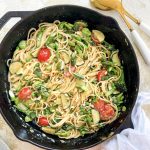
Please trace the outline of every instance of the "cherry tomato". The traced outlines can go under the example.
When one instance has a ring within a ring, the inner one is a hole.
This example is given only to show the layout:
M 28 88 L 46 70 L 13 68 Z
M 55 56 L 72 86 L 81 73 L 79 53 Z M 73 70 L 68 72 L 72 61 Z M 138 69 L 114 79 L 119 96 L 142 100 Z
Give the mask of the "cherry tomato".
M 98 111 L 99 111 L 102 110 L 100 111 L 104 110 L 105 102 L 102 100 L 100 100 L 94 103 L 94 108 Z
M 43 126 L 48 126 L 49 124 L 49 123 L 46 117 L 43 116 L 39 118 L 38 125 Z
M 94 107 L 98 112 L 99 110 L 101 120 L 108 120 L 112 118 L 114 116 L 115 112 L 113 108 L 110 104 L 108 104 L 104 101 L 102 100 L 100 100 L 94 103 Z
M 103 69 L 99 71 L 97 75 L 97 80 L 100 81 L 103 76 L 107 75 L 107 70 Z
M 112 118 L 114 116 L 115 112 L 114 110 L 110 104 L 106 104 L 104 110 L 100 112 L 100 116 L 101 120 L 108 120 Z
M 49 49 L 47 48 L 41 48 L 38 53 L 38 59 L 40 62 L 44 62 L 48 60 L 51 54 Z
M 18 94 L 18 98 L 21 100 L 26 100 L 30 98 L 32 92 L 30 88 L 29 87 L 25 87 L 21 89 Z
M 97 45 L 100 43 L 99 40 L 94 37 L 94 34 L 92 34 L 91 37 L 94 43 Z

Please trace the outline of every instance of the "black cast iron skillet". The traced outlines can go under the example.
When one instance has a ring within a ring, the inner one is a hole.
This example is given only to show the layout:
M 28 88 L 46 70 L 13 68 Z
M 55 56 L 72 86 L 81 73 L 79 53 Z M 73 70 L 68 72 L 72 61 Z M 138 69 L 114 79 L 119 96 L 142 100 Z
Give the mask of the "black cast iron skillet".
M 134 105 L 137 96 L 139 85 L 139 70 L 137 60 L 133 49 L 127 37 L 121 30 L 117 22 L 113 18 L 105 16 L 101 14 L 90 9 L 78 6 L 68 5 L 60 5 L 44 8 L 34 12 L 10 12 L 4 15 L 0 21 L 0 28 L 12 17 L 20 17 L 23 19 L 13 27 L 8 33 L 3 40 L 0 46 L 0 108 L 2 115 L 10 126 L 17 137 L 22 140 L 27 141 L 45 149 L 65 149 L 63 150 L 72 149 L 85 149 L 94 146 L 108 138 L 120 132 L 121 130 L 132 126 L 130 118 L 131 111 Z M 55 20 L 66 21 L 72 23 L 77 20 L 83 20 L 87 22 L 90 29 L 97 29 L 102 31 L 105 35 L 107 41 L 116 46 L 120 50 L 119 52 L 124 68 L 125 75 L 125 79 L 128 91 L 125 95 L 125 106 L 127 107 L 127 111 L 121 114 L 121 116 L 117 120 L 101 129 L 97 133 L 87 135 L 76 139 L 64 140 L 60 139 L 55 136 L 45 134 L 33 123 L 26 123 L 23 119 L 24 115 L 15 109 L 12 104 L 8 95 L 9 85 L 7 77 L 8 69 L 7 64 L 6 66 L 7 59 L 11 58 L 14 50 L 20 40 L 26 39 L 27 35 L 29 29 L 33 27 L 37 27 L 39 23 L 44 22 L 52 22 Z

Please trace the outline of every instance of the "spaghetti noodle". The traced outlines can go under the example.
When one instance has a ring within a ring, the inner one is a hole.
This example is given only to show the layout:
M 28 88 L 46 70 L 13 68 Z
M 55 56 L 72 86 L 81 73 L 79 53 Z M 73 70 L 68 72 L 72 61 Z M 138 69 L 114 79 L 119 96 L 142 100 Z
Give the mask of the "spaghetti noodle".
M 123 106 L 124 100 L 124 93 L 126 89 L 123 70 L 118 55 L 119 51 L 114 48 L 115 47 L 104 40 L 105 37 L 103 33 L 97 30 L 89 30 L 86 23 L 82 21 L 78 21 L 73 24 L 56 20 L 54 23 L 47 23 L 45 22 L 40 24 L 38 29 L 33 28 L 29 30 L 27 40 L 24 40 L 19 43 L 13 55 L 13 58 L 8 60 L 9 70 L 8 78 L 10 83 L 10 89 L 9 94 L 17 109 L 25 114 L 25 122 L 34 121 L 45 132 L 51 134 L 67 139 L 74 138 L 98 131 L 101 127 L 114 121 L 125 107 Z

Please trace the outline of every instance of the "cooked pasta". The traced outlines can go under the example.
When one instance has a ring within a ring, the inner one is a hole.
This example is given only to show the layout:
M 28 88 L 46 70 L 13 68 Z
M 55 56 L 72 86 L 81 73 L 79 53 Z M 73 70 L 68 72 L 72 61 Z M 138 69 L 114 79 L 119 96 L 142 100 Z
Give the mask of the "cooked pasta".
M 38 29 L 33 28 L 29 30 L 27 38 L 28 39 L 20 41 L 14 52 L 12 59 L 9 59 L 7 63 L 9 67 L 9 72 L 8 77 L 10 84 L 10 90 L 9 92 L 12 102 L 17 109 L 25 114 L 25 121 L 28 122 L 33 121 L 46 133 L 58 136 L 65 139 L 76 138 L 83 135 L 93 133 L 97 131 L 102 127 L 114 121 L 122 111 L 125 111 L 124 100 L 124 93 L 126 89 L 124 78 L 123 68 L 119 59 L 118 54 L 119 50 L 115 49 L 115 47 L 105 41 L 105 36 L 101 31 L 95 30 L 90 31 L 84 21 L 77 21 L 73 24 L 56 20 L 52 23 L 48 23 L 46 22 L 39 24 Z

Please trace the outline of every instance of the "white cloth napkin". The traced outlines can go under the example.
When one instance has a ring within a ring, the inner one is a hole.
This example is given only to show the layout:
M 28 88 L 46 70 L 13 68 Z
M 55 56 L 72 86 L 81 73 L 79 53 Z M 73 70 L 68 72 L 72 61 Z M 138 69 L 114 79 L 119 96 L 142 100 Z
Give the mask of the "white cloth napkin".
M 129 128 L 124 130 L 119 134 L 118 134 L 114 137 L 108 141 L 103 143 L 102 146 L 103 147 L 102 150 L 150 150 L 150 93 L 149 93 L 141 92 L 143 93 L 139 93 L 136 103 L 132 112 L 131 118 L 133 123 L 134 129 Z

